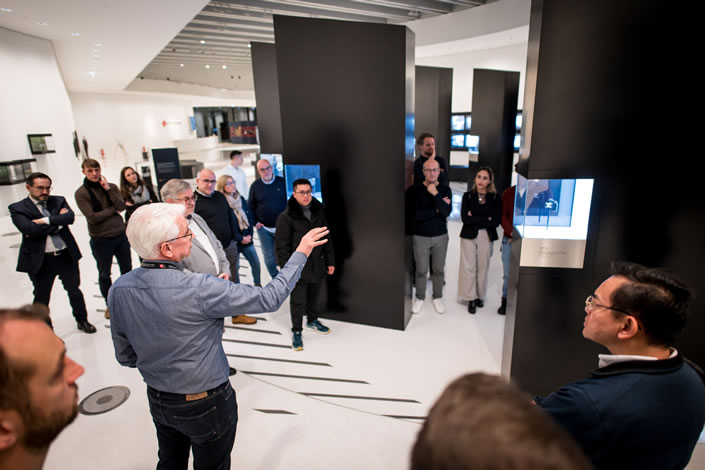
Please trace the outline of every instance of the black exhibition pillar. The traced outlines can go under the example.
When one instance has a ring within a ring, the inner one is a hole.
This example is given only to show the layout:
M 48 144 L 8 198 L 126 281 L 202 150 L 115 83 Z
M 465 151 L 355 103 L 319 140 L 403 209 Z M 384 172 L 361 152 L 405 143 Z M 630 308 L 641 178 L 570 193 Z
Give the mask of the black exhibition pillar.
M 705 344 L 701 339 L 705 324 L 705 281 L 703 240 L 705 236 L 705 202 L 699 165 L 700 108 L 694 105 L 693 90 L 702 90 L 695 70 L 687 67 L 698 42 L 695 10 L 687 1 L 663 7 L 662 2 L 641 0 L 610 1 L 548 0 L 532 2 L 529 38 L 524 114 L 524 138 L 521 158 L 529 158 L 529 178 L 595 178 L 583 269 L 518 267 L 521 244 L 513 245 L 512 260 L 513 283 L 507 315 L 507 331 L 514 333 L 504 341 L 503 370 L 529 392 L 546 393 L 567 382 L 580 378 L 597 366 L 597 354 L 607 350 L 583 338 L 584 300 L 609 274 L 611 261 L 619 260 L 672 269 L 700 294 L 691 305 L 691 318 L 676 346 L 680 353 L 700 364 L 705 364 Z
M 279 92 L 276 61 L 274 44 L 266 43 L 251 42 L 251 51 L 254 83 L 257 108 L 257 121 L 261 153 L 276 154 L 282 154 L 282 141 L 281 118 L 279 103 Z
M 290 17 L 274 15 L 274 26 L 283 144 L 284 164 L 319 164 L 321 169 L 322 193 L 336 254 L 336 275 L 328 279 L 328 311 L 323 315 L 346 321 L 403 330 L 409 317 L 409 300 L 405 298 L 404 227 L 404 199 L 406 172 L 411 170 L 414 141 L 413 115 L 414 83 L 414 34 L 404 26 Z
M 516 72 L 482 69 L 474 69 L 473 78 L 472 107 L 472 123 L 470 133 L 479 136 L 479 153 L 477 162 L 471 162 L 468 183 L 471 188 L 477 168 L 483 166 L 491 167 L 494 173 L 496 190 L 500 193 L 511 185 L 511 179 L 514 149 L 514 139 L 516 132 L 516 121 L 519 79 L 520 73 Z
M 424 132 L 432 132 L 436 137 L 436 153 L 450 161 L 450 124 L 452 105 L 452 89 L 453 69 L 436 67 L 416 66 L 415 71 L 415 127 L 417 136 Z

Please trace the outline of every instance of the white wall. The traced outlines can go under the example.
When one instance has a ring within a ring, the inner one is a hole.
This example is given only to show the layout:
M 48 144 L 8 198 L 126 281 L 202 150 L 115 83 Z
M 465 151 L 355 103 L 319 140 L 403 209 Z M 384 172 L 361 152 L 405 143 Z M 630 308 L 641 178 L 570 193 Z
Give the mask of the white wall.
M 71 201 L 74 192 L 81 182 L 80 166 L 73 149 L 74 121 L 70 102 L 50 41 L 45 40 L 0 28 L 0 101 L 3 110 L 0 119 L 0 141 L 2 145 L 0 161 L 9 161 L 36 157 L 37 162 L 32 164 L 34 169 L 50 175 L 53 180 L 54 194 L 64 195 Z M 48 133 L 53 135 L 57 153 L 32 156 L 26 134 Z M 8 215 L 7 205 L 27 196 L 24 184 L 0 187 L 0 215 Z
M 430 57 L 416 57 L 416 65 L 443 67 L 453 68 L 452 112 L 464 112 L 471 111 L 473 78 L 473 68 L 479 68 L 520 72 L 518 108 L 523 109 L 524 85 L 527 49 L 527 43 L 517 45 L 487 50 L 474 51 L 450 55 Z
M 231 100 L 175 94 L 157 93 L 124 92 L 116 94 L 99 94 L 71 93 L 70 97 L 79 138 L 85 136 L 88 142 L 90 157 L 100 161 L 106 176 L 112 182 L 118 183 L 119 172 L 121 168 L 142 160 L 141 154 L 142 148 L 165 147 L 174 146 L 174 141 L 197 137 L 190 127 L 190 116 L 193 116 L 193 107 L 206 106 L 251 106 L 255 103 L 235 103 Z M 99 152 L 103 148 L 104 156 Z

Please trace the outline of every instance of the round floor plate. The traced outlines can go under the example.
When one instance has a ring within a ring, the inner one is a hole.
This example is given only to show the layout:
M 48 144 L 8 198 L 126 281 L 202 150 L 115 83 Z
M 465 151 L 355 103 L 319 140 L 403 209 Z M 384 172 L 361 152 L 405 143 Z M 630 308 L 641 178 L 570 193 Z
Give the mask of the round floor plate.
M 111 386 L 94 392 L 82 400 L 79 406 L 79 412 L 84 415 L 95 415 L 104 413 L 112 410 L 123 404 L 130 397 L 130 391 L 127 387 L 121 386 Z

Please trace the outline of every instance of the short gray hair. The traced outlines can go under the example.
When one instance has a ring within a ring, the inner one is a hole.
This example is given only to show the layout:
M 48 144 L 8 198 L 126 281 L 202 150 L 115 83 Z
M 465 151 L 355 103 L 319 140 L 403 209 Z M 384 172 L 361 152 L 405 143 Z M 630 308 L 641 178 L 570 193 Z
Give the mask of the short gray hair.
M 138 208 L 131 216 L 125 232 L 131 246 L 143 259 L 152 260 L 160 258 L 160 245 L 166 241 L 178 237 L 179 228 L 176 223 L 177 218 L 183 215 L 185 208 L 182 204 L 152 203 Z
M 181 193 L 189 189 L 192 189 L 191 185 L 182 179 L 171 179 L 165 183 L 161 189 L 160 193 L 162 200 L 166 202 L 167 199 L 175 199 Z

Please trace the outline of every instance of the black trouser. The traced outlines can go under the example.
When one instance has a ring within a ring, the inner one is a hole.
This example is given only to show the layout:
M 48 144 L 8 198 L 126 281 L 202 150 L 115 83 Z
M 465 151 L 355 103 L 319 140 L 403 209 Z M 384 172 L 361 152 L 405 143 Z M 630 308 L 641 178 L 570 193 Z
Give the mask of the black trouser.
M 132 270 L 132 263 L 130 247 L 127 236 L 123 233 L 117 236 L 106 238 L 101 238 L 95 237 L 90 239 L 90 244 L 93 255 L 97 263 L 99 278 L 98 278 L 101 295 L 107 300 L 108 291 L 112 284 L 111 278 L 112 260 L 114 255 L 117 259 L 121 274 L 124 274 Z
M 34 302 L 49 305 L 53 283 L 58 275 L 68 295 L 74 318 L 79 322 L 87 320 L 87 312 L 84 297 L 80 289 L 80 275 L 78 263 L 73 261 L 65 248 L 57 255 L 46 254 L 39 270 L 36 274 L 28 274 L 34 286 Z
M 306 315 L 308 323 L 318 319 L 318 315 L 314 310 L 315 303 L 321 287 L 322 280 L 316 282 L 303 282 L 299 281 L 290 294 L 290 308 L 293 332 L 302 331 L 303 316 Z

